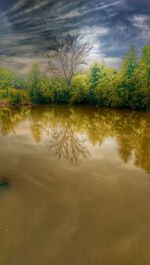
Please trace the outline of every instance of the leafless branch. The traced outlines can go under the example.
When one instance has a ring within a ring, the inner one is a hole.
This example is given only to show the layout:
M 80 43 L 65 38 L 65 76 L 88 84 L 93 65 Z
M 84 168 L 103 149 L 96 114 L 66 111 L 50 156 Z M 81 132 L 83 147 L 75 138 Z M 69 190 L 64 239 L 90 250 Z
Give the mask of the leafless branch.
M 86 58 L 89 53 L 93 47 L 92 46 L 89 42 L 85 42 L 81 37 L 81 36 L 76 35 L 76 36 L 69 35 L 65 38 L 61 38 L 55 37 L 52 43 L 49 45 L 47 54 L 46 55 L 47 60 L 48 58 L 49 71 L 54 75 L 60 75 L 60 77 L 63 77 L 67 84 L 70 85 L 72 79 L 75 73 L 81 65 L 85 65 L 86 63 Z

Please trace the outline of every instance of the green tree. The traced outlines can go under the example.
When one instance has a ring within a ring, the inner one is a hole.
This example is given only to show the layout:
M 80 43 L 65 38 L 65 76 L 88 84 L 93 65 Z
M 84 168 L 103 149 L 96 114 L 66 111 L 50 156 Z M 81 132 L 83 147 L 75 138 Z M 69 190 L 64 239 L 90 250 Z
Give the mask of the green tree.
M 125 79 L 125 80 L 127 79 L 131 79 L 133 76 L 133 74 L 137 66 L 137 63 L 138 57 L 134 47 L 131 47 L 128 53 L 125 55 L 123 60 L 121 64 L 121 73 Z
M 150 108 L 150 45 L 146 45 L 142 50 L 141 56 L 139 61 L 138 66 L 135 72 L 135 78 L 138 89 L 138 92 L 136 96 L 137 100 L 137 108 Z
M 117 72 L 110 68 L 105 68 L 105 74 L 100 78 L 96 88 L 95 94 L 96 96 L 96 102 L 98 105 L 105 106 L 117 106 L 118 104 L 118 99 L 116 91 L 116 89 L 118 82 L 118 77 Z
M 12 89 L 13 85 L 13 81 L 15 78 L 15 74 L 11 71 L 2 67 L 0 67 L 0 89 L 6 89 L 6 90 L 11 87 Z
M 125 55 L 123 60 L 122 61 L 119 73 L 120 77 L 120 81 L 118 85 L 118 95 L 120 98 L 120 102 L 123 108 L 124 107 L 135 108 L 136 102 L 135 94 L 134 94 L 136 89 L 135 74 L 136 68 L 137 70 L 138 56 L 134 47 L 131 47 L 128 53 Z
M 28 84 L 29 84 L 28 91 L 29 96 L 31 99 L 33 103 L 43 103 L 43 97 L 42 99 L 39 83 L 41 75 L 38 64 L 34 63 L 32 66 L 31 71 L 30 69 Z
M 90 72 L 89 83 L 89 87 L 88 102 L 92 104 L 95 103 L 96 103 L 96 96 L 95 91 L 98 83 L 101 77 L 102 78 L 104 75 L 104 66 L 102 65 L 98 65 L 100 64 L 96 63 L 91 67 Z
M 75 76 L 72 81 L 71 88 L 71 103 L 81 104 L 82 103 L 87 103 L 88 87 L 86 75 L 81 74 L 76 76 Z

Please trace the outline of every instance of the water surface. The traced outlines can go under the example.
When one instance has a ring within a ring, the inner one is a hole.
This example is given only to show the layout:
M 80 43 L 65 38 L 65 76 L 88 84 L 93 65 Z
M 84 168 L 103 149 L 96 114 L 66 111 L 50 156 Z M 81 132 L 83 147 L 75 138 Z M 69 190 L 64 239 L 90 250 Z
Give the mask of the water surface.
M 142 112 L 112 110 L 87 107 L 61 107 L 37 107 L 17 109 L 0 109 L 0 181 L 4 181 L 9 184 L 0 186 L 0 265 L 150 265 L 150 113 Z

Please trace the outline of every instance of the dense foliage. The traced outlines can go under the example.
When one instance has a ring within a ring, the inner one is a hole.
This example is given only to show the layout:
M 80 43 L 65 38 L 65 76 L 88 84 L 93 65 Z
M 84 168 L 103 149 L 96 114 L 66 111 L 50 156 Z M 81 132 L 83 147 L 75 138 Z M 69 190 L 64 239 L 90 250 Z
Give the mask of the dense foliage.
M 31 69 L 27 80 L 25 81 L 18 77 L 12 72 L 3 68 L 0 68 L 0 99 L 1 105 L 9 103 L 9 104 L 20 105 L 31 102 L 37 104 L 87 104 L 111 107 L 137 109 L 150 109 L 150 45 L 146 45 L 142 50 L 139 58 L 133 46 L 131 47 L 128 53 L 124 57 L 121 63 L 120 67 L 117 71 L 111 68 L 106 67 L 102 64 L 96 63 L 89 68 L 86 72 L 77 74 L 73 77 L 69 85 L 61 78 L 48 77 L 40 72 L 38 65 L 34 64 Z

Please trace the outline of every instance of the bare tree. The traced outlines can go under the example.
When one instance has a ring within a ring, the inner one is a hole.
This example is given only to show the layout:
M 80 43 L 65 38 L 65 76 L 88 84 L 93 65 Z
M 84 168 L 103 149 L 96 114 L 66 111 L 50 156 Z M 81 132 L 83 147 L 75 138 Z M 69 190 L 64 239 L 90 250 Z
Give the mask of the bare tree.
M 69 35 L 65 38 L 57 38 L 57 36 L 49 47 L 46 56 L 48 59 L 48 69 L 53 75 L 58 76 L 64 79 L 68 86 L 69 85 L 70 85 L 72 79 L 75 73 L 81 65 L 85 65 L 86 63 L 86 58 L 92 48 L 92 45 L 88 42 L 84 41 L 82 37 L 78 35 L 79 36 L 75 36 Z

